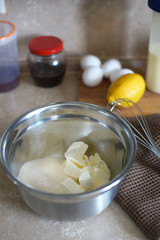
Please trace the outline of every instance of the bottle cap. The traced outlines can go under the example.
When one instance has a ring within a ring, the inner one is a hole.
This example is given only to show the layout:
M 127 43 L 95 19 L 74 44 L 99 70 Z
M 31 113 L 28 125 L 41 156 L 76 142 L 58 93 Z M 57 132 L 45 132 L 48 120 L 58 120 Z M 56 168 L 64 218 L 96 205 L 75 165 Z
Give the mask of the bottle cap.
M 63 48 L 63 41 L 60 39 L 56 37 L 52 36 L 41 36 L 33 39 L 29 42 L 29 48 L 31 52 L 31 53 L 43 56 L 51 55 L 59 53 Z
M 160 12 L 160 1 L 158 0 L 148 0 L 148 6 L 153 10 L 157 12 Z

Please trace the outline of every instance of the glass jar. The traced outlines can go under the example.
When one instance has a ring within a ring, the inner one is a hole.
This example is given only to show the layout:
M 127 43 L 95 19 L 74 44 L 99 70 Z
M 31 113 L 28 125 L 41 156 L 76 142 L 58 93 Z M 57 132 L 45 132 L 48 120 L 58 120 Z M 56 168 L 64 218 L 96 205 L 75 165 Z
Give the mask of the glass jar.
M 63 41 L 60 39 L 56 37 L 52 36 L 41 36 L 31 40 L 29 43 L 29 58 L 28 60 L 30 72 L 35 82 L 38 86 L 45 87 L 51 87 L 56 86 L 62 82 L 65 73 L 66 67 L 66 57 L 63 48 Z
M 160 23 L 160 1 L 158 0 L 149 0 L 148 2 L 148 6 L 153 10 L 152 13 L 152 20 L 151 25 L 149 42 L 148 57 L 147 67 L 146 76 L 146 85 L 149 90 L 153 92 L 158 93 L 160 94 L 160 29 L 159 31 Z

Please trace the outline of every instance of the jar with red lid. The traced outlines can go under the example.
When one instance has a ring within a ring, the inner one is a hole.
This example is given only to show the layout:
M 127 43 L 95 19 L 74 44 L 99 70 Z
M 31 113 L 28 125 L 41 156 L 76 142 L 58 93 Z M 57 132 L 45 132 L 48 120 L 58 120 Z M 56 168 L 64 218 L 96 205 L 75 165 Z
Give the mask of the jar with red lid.
M 63 79 L 65 73 L 66 67 L 66 58 L 63 47 L 63 41 L 59 38 L 52 36 L 41 36 L 33 39 L 29 42 L 29 50 L 30 50 L 28 59 L 29 67 L 31 74 L 35 82 L 38 86 L 45 87 L 52 87 L 57 85 L 61 83 Z

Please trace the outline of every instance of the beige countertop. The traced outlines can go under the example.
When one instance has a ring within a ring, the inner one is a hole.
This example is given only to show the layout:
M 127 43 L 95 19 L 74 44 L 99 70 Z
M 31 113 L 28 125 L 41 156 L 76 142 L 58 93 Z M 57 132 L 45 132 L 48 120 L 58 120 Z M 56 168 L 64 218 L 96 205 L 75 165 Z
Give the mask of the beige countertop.
M 6 176 L 1 167 L 0 169 L 0 240 L 37 240 L 35 239 L 44 240 L 70 240 L 74 239 L 79 240 L 99 239 L 104 240 L 104 239 L 115 240 L 144 240 L 146 238 L 125 212 L 121 208 L 115 201 L 99 215 L 90 219 L 78 222 L 60 222 L 38 216 L 38 215 L 28 208 L 19 195 L 15 186 Z M 22 69 L 20 77 L 20 83 L 17 88 L 9 92 L 0 94 L 0 136 L 9 124 L 17 117 L 24 112 L 37 106 L 53 102 L 66 101 L 73 101 L 78 100 L 78 79 L 79 73 L 76 68 L 68 67 L 64 80 L 61 85 L 56 87 L 47 89 L 36 86 L 33 82 L 28 71 Z

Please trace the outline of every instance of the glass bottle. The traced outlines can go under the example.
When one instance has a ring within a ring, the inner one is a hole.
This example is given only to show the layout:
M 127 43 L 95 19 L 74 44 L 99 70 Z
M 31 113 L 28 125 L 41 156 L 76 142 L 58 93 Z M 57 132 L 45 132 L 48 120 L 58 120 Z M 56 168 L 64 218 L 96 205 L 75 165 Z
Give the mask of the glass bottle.
M 146 75 L 146 85 L 148 89 L 149 90 L 155 93 L 160 93 L 160 1 L 158 0 L 150 0 L 148 1 L 148 5 L 152 10 L 152 17 L 150 35 L 149 41 L 148 58 Z

